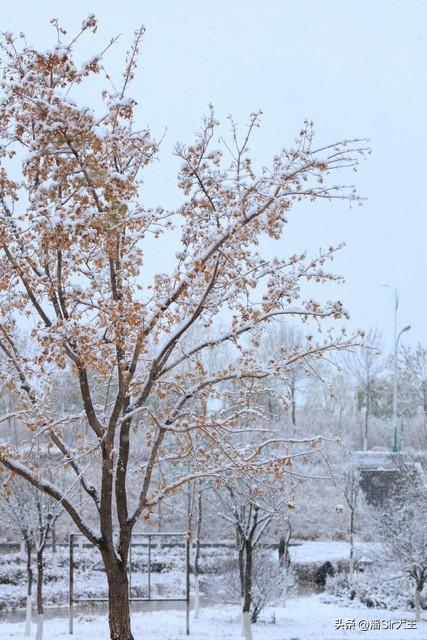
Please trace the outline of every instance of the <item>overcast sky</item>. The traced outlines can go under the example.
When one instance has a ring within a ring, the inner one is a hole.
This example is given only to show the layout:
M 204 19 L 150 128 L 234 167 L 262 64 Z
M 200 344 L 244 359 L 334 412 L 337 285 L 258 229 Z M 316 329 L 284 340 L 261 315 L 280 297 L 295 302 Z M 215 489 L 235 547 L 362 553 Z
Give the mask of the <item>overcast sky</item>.
M 29 41 L 47 50 L 54 42 L 54 34 L 48 20 L 57 16 L 71 33 L 91 11 L 100 19 L 97 36 L 85 38 L 82 55 L 88 58 L 115 34 L 124 34 L 117 45 L 108 55 L 108 68 L 118 77 L 123 53 L 131 40 L 133 31 L 142 23 L 147 28 L 138 75 L 132 93 L 139 101 L 142 122 L 149 125 L 157 138 L 167 129 L 161 152 L 161 162 L 147 176 L 146 197 L 152 203 L 170 206 L 177 202 L 176 179 L 177 160 L 171 154 L 175 141 L 190 141 L 211 101 L 227 133 L 227 113 L 243 124 L 252 110 L 263 109 L 263 124 L 250 146 L 256 159 L 264 164 L 282 147 L 292 143 L 305 117 L 314 120 L 318 143 L 327 143 L 350 137 L 370 137 L 372 153 L 355 176 L 349 176 L 367 200 L 362 208 L 349 209 L 345 203 L 302 205 L 294 209 L 283 240 L 266 248 L 280 256 L 344 241 L 348 244 L 336 259 L 333 268 L 347 279 L 345 284 L 322 295 L 339 297 L 352 314 L 351 327 L 377 327 L 383 332 L 388 349 L 392 343 L 392 294 L 379 283 L 386 281 L 400 292 L 399 328 L 411 323 L 413 329 L 404 336 L 406 343 L 427 342 L 427 230 L 425 196 L 426 188 L 427 0 L 140 0 L 78 0 L 66 1 L 1 0 L 1 29 L 16 32 L 24 31 Z

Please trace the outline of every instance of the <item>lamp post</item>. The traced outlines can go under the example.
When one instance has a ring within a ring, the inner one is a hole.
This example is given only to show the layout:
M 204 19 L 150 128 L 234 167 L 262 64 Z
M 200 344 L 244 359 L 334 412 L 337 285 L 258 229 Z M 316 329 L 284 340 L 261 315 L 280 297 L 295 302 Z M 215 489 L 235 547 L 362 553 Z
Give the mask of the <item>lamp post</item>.
M 393 367 L 393 395 L 392 418 L 393 429 L 392 448 L 392 453 L 397 453 L 401 446 L 401 442 L 399 442 L 398 433 L 397 411 L 398 399 L 398 388 L 397 384 L 398 370 L 398 346 L 401 335 L 405 332 L 411 330 L 411 325 L 407 325 L 401 329 L 399 333 L 397 333 L 397 313 L 399 305 L 399 296 L 396 288 L 392 289 L 387 283 L 381 283 L 381 286 L 387 287 L 392 291 L 394 298 L 394 344 Z

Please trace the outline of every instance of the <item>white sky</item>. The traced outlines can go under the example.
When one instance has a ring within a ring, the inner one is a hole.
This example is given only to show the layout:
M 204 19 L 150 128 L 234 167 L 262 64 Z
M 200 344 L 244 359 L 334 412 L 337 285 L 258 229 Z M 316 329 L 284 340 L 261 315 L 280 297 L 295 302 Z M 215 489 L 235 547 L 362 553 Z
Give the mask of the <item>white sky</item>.
M 122 55 L 131 40 L 133 31 L 142 23 L 147 27 L 140 68 L 132 93 L 139 100 L 142 123 L 149 124 L 155 137 L 160 137 L 167 126 L 167 134 L 161 150 L 161 162 L 146 176 L 147 197 L 151 204 L 172 205 L 177 202 L 176 179 L 177 160 L 170 153 L 176 140 L 190 142 L 210 101 L 227 132 L 226 114 L 231 113 L 243 126 L 250 112 L 261 108 L 265 115 L 251 147 L 256 160 L 266 163 L 279 148 L 291 144 L 305 117 L 314 120 L 319 143 L 331 142 L 348 137 L 369 137 L 373 152 L 354 177 L 360 193 L 368 199 L 362 208 L 349 209 L 345 203 L 302 205 L 293 210 L 283 241 L 267 248 L 280 256 L 344 241 L 348 244 L 334 262 L 335 271 L 345 276 L 347 283 L 322 295 L 340 298 L 352 314 L 351 327 L 377 327 L 383 332 L 389 349 L 392 341 L 392 295 L 379 284 L 385 280 L 400 291 L 399 328 L 410 323 L 413 329 L 404 335 L 405 343 L 427 342 L 427 232 L 425 190 L 427 135 L 426 122 L 427 0 L 174 0 L 66 1 L 1 0 L 1 29 L 16 32 L 24 31 L 30 42 L 50 49 L 56 37 L 48 21 L 56 16 L 71 33 L 91 11 L 100 19 L 96 38 L 85 37 L 83 56 L 87 59 L 115 34 L 124 34 L 108 58 L 108 67 L 118 78 Z

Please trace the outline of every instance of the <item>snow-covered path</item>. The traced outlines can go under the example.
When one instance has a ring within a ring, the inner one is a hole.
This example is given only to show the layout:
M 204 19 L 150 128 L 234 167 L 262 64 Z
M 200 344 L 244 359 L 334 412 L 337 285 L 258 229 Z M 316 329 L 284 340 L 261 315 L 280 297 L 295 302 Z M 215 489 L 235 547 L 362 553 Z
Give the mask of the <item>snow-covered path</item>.
M 413 621 L 413 614 L 399 611 L 388 612 L 364 608 L 348 608 L 322 603 L 319 596 L 290 598 L 286 607 L 269 608 L 264 615 L 264 621 L 252 627 L 254 640 L 343 640 L 363 638 L 367 640 L 427 640 L 427 619 L 418 624 L 416 629 L 410 628 L 410 623 L 402 623 L 399 629 L 374 629 L 384 621 L 393 621 L 396 628 L 403 619 Z M 187 637 L 185 633 L 185 611 L 165 611 L 159 612 L 136 613 L 132 615 L 135 640 L 183 640 Z M 201 611 L 200 620 L 191 619 L 191 640 L 227 640 L 241 638 L 237 607 L 226 606 L 224 607 L 210 607 Z M 109 636 L 105 616 L 78 616 L 75 621 L 75 636 L 69 636 L 67 620 L 56 618 L 45 622 L 45 640 L 106 640 Z M 24 623 L 12 623 L 0 622 L 0 640 L 15 640 L 24 638 Z M 341 619 L 343 623 L 355 621 L 355 629 L 336 629 L 336 621 Z M 368 621 L 361 626 L 372 626 L 367 630 L 357 629 L 360 621 Z

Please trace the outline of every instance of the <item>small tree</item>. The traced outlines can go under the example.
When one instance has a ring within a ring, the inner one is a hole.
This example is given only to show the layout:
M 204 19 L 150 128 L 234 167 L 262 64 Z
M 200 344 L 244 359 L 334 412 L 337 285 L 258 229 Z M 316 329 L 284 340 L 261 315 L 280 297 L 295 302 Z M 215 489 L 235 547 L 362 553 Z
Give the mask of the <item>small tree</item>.
M 289 567 L 285 569 L 280 567 L 269 550 L 259 548 L 254 552 L 252 568 L 251 607 L 249 619 L 251 624 L 256 624 L 263 609 L 266 605 L 284 604 L 284 597 L 286 593 L 295 583 L 296 578 L 293 570 Z M 235 567 L 227 569 L 221 577 L 222 590 L 221 596 L 234 603 L 239 592 L 239 574 Z M 251 637 L 251 628 L 242 616 L 241 623 L 241 633 L 244 638 Z
M 32 605 L 32 584 L 33 580 L 32 557 L 32 552 L 35 551 L 37 572 L 36 587 L 37 626 L 36 640 L 42 640 L 43 636 L 44 609 L 43 602 L 44 564 L 44 553 L 48 540 L 56 521 L 61 514 L 62 510 L 60 506 L 46 494 L 38 490 L 28 483 L 24 482 L 19 478 L 15 478 L 3 486 L 2 506 L 6 516 L 14 529 L 20 532 L 24 540 L 26 552 L 27 586 L 26 628 L 24 633 L 30 636 Z
M 249 486 L 244 480 L 240 480 L 238 493 L 231 484 L 225 490 L 221 501 L 222 507 L 219 515 L 232 525 L 235 531 L 238 556 L 238 568 L 242 613 L 242 635 L 248 640 L 252 639 L 251 623 L 256 623 L 261 610 L 273 593 L 277 595 L 281 593 L 283 578 L 287 570 L 279 566 L 279 562 L 274 563 L 274 580 L 267 579 L 267 575 L 271 576 L 271 568 L 272 562 L 267 562 L 267 558 L 261 553 L 260 545 L 268 528 L 272 523 L 274 518 L 279 518 L 286 507 L 286 496 L 279 486 L 275 489 L 268 485 L 269 480 L 266 476 L 262 480 L 258 477 L 255 483 Z M 269 567 L 266 574 L 266 561 Z M 253 587 L 256 580 L 256 589 Z M 271 583 L 275 583 L 275 589 Z
M 18 485 L 22 485 L 22 481 L 16 480 L 12 482 L 5 483 L 2 488 L 0 506 L 1 512 L 13 531 L 20 535 L 24 544 L 26 563 L 27 585 L 26 617 L 25 634 L 27 636 L 31 635 L 32 605 L 33 581 L 33 576 L 32 555 L 34 547 L 34 539 L 32 530 L 32 526 L 34 522 L 34 514 L 26 498 L 27 493 L 31 490 L 30 486 L 25 484 L 20 490 Z
M 414 603 L 416 620 L 420 621 L 420 606 L 421 594 L 427 580 L 427 497 L 424 487 L 415 482 L 411 482 L 411 486 L 403 486 L 394 496 L 381 511 L 376 511 L 373 515 L 373 532 L 382 545 L 382 552 L 379 557 L 379 561 L 388 566 L 395 572 L 408 575 L 413 581 L 414 587 Z
M 385 364 L 381 355 L 381 336 L 377 330 L 372 329 L 367 332 L 365 347 L 345 354 L 344 359 L 346 370 L 352 375 L 356 382 L 357 388 L 357 403 L 359 410 L 364 409 L 364 415 L 363 438 L 362 448 L 365 452 L 369 447 L 369 422 L 371 415 L 375 413 L 374 402 L 374 398 L 378 385 L 378 377 L 385 368 Z
M 352 582 L 354 570 L 354 543 L 355 521 L 355 517 L 360 490 L 360 479 L 358 474 L 354 469 L 345 474 L 344 496 L 350 513 L 349 530 L 350 543 L 349 566 L 349 578 Z
M 420 412 L 422 416 L 423 426 L 423 442 L 425 447 L 427 440 L 427 349 L 418 344 L 415 349 L 401 344 L 398 356 L 398 380 L 400 391 L 399 395 L 400 401 L 398 408 L 400 415 L 414 415 L 414 413 Z

